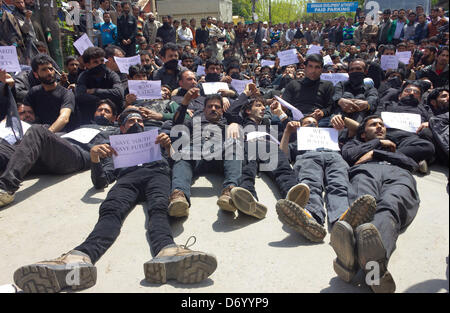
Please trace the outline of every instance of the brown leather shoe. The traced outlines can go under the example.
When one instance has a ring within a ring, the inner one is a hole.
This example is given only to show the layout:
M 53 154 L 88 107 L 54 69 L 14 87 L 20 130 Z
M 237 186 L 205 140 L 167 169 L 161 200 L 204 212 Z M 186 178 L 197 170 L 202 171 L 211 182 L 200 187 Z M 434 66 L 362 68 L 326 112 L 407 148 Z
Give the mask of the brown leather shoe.
M 179 190 L 175 189 L 172 193 L 169 199 L 169 206 L 168 208 L 169 216 L 176 217 L 184 217 L 189 215 L 189 204 L 183 192 Z
M 92 263 L 88 255 L 80 251 L 73 250 L 53 260 L 44 261 L 22 267 L 16 270 L 14 274 L 14 283 L 25 292 L 30 293 L 55 293 L 60 291 L 65 288 L 70 288 L 73 290 L 79 290 L 88 288 L 94 286 L 96 282 L 97 274 L 96 268 Z
M 165 247 L 160 251 L 156 257 L 144 264 L 144 268 L 145 278 L 148 282 L 156 284 L 163 284 L 167 282 L 167 280 L 174 279 L 181 283 L 191 284 L 201 282 L 212 274 L 217 269 L 217 261 L 214 255 L 198 251 L 192 251 L 185 245 L 177 245 L 173 244 Z
M 217 202 L 217 204 L 220 208 L 220 209 L 231 212 L 235 212 L 237 209 L 234 204 L 231 197 L 231 190 L 236 186 L 228 186 L 222 190 L 222 193 Z

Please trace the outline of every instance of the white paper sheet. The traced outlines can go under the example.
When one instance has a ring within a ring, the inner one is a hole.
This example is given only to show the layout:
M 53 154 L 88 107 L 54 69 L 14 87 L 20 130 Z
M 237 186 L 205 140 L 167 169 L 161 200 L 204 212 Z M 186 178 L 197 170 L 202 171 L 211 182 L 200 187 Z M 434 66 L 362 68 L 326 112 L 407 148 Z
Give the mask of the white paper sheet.
M 383 112 L 382 111 L 381 116 L 386 127 L 389 128 L 393 128 L 400 129 L 406 131 L 415 133 L 421 124 L 421 117 L 419 114 L 407 113 Z
M 76 130 L 75 130 L 64 135 L 60 137 L 63 138 L 69 138 L 78 142 L 85 144 L 89 143 L 94 137 L 98 135 L 101 131 L 97 129 L 89 128 L 81 128 Z
M 276 100 L 283 106 L 291 110 L 293 117 L 293 119 L 297 121 L 301 120 L 304 116 L 302 112 L 286 101 L 277 96 L 275 96 Z
M 161 81 L 156 81 L 136 80 L 128 80 L 129 93 L 137 96 L 137 100 L 161 99 L 162 99 L 161 86 Z
M 15 46 L 0 46 L 0 69 L 12 73 L 20 72 L 21 70 L 17 54 L 17 50 Z
M 134 65 L 141 64 L 140 56 L 138 55 L 136 56 L 125 58 L 114 57 L 114 58 L 121 73 L 128 74 L 129 72 L 129 67 Z
M 339 151 L 338 136 L 338 130 L 331 128 L 304 127 L 299 127 L 297 131 L 297 148 L 299 151 L 312 150 L 321 149 L 319 148 L 327 149 L 335 151 Z

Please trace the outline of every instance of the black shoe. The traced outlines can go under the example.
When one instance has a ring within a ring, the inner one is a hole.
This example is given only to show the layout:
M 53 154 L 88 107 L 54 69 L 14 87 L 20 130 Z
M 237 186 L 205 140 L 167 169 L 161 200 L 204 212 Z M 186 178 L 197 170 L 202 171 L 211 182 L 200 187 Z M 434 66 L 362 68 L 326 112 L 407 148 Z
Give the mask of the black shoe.
M 333 262 L 334 270 L 339 277 L 346 282 L 350 282 L 356 274 L 358 269 L 358 265 L 356 253 L 356 248 L 354 235 L 352 227 L 345 221 L 337 221 L 333 227 L 330 237 L 330 243 L 336 253 L 337 257 Z

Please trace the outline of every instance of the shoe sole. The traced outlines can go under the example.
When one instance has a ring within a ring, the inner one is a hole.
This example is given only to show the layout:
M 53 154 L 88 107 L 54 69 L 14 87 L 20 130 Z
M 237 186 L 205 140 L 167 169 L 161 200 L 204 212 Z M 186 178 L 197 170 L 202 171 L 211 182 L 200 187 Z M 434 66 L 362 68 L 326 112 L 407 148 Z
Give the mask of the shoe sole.
M 257 218 L 262 220 L 266 216 L 267 212 L 267 207 L 263 205 L 256 201 L 251 193 L 247 189 L 236 187 L 231 190 L 231 197 L 233 202 L 235 206 L 239 211 L 243 213 Z
M 359 226 L 356 232 L 356 242 L 358 254 L 358 264 L 365 272 L 367 276 L 373 268 L 366 269 L 366 265 L 370 262 L 374 262 L 378 263 L 379 269 L 378 273 L 383 273 L 382 277 L 379 278 L 379 284 L 368 284 L 375 293 L 391 293 L 395 292 L 396 286 L 392 276 L 387 269 L 387 264 L 386 251 L 384 247 L 379 233 L 375 226 L 371 224 L 364 224 Z
M 336 274 L 343 280 L 347 282 L 350 282 L 356 274 L 358 267 L 356 252 L 355 253 L 356 246 L 356 242 L 353 231 L 352 227 L 347 223 L 343 221 L 338 221 L 334 225 L 330 235 L 330 243 L 336 254 L 337 258 L 333 262 L 333 267 Z
M 177 201 L 172 202 L 169 204 L 168 211 L 169 216 L 176 217 L 185 217 L 189 215 L 189 203 L 185 201 L 181 200 L 177 200 Z
M 234 205 L 231 199 L 231 198 L 227 201 L 228 200 L 220 199 L 220 197 L 217 201 L 217 205 L 218 205 L 220 209 L 225 210 L 223 211 L 233 212 L 237 211 L 237 209 Z
M 189 284 L 198 283 L 209 277 L 217 268 L 217 262 L 214 256 L 198 252 L 193 252 L 193 253 L 183 256 L 161 257 L 163 258 L 154 259 L 144 264 L 145 281 L 155 284 L 163 284 L 172 279 L 184 284 Z
M 42 265 L 34 264 L 19 268 L 14 274 L 14 283 L 26 293 L 56 293 L 66 288 L 70 288 L 74 291 L 90 288 L 96 284 L 97 272 L 96 267 L 91 265 L 78 265 L 79 273 L 79 283 L 75 285 L 71 285 L 66 280 L 66 278 L 76 278 L 76 273 L 72 273 L 74 269 L 67 269 L 67 267 L 63 265 Z
M 310 190 L 308 186 L 306 184 L 302 183 L 293 187 L 293 189 L 289 190 L 289 191 L 287 195 L 287 200 L 291 201 L 297 204 L 303 208 L 305 208 L 309 201 L 310 194 Z
M 276 210 L 278 215 L 281 222 L 292 228 L 297 232 L 311 241 L 316 242 L 322 242 L 327 233 L 325 228 L 318 223 L 312 218 L 308 217 L 302 208 L 295 203 L 291 201 L 282 199 L 277 202 L 276 206 Z
M 376 201 L 374 197 L 370 195 L 363 195 L 353 202 L 350 208 L 342 220 L 346 222 L 351 225 L 354 230 L 360 225 L 367 223 L 373 220 L 374 215 L 376 211 Z

